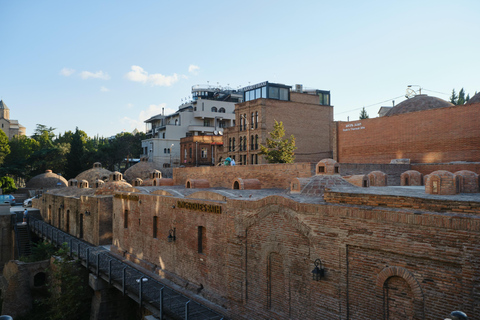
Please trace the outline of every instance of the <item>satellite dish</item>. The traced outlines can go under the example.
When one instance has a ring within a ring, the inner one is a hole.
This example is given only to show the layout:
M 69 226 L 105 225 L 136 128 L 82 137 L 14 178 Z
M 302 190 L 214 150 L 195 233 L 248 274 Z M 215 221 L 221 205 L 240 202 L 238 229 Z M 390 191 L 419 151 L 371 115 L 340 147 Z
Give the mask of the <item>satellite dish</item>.
M 219 131 L 219 135 L 223 135 L 223 131 Z
M 214 135 L 218 135 L 219 134 L 218 131 L 215 130 L 214 133 Z

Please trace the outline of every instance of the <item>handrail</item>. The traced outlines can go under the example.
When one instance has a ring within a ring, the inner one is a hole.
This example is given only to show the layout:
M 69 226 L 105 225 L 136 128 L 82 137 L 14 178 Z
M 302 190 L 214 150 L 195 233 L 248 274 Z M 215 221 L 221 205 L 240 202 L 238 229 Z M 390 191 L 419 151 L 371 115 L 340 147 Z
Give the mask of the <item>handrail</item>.
M 33 217 L 30 217 L 30 228 L 41 237 L 51 241 L 54 245 L 59 246 L 64 243 L 67 245 L 72 256 L 76 256 L 88 270 L 92 272 L 114 286 L 124 294 L 156 314 L 161 315 L 166 314 L 173 317 L 185 319 L 201 319 L 218 320 L 223 318 L 223 316 L 207 307 L 187 297 L 157 280 L 145 274 L 139 270 L 124 262 L 112 255 L 104 248 L 94 246 L 60 230 L 44 222 Z

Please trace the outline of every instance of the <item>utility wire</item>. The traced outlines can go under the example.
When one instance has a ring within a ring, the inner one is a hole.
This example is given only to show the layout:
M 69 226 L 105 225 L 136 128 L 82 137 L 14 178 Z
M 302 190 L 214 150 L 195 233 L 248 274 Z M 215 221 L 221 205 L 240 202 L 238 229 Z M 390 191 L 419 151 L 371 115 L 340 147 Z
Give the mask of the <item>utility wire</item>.
M 363 109 L 363 108 L 367 108 L 380 104 L 394 100 L 405 96 L 403 95 L 401 96 L 400 96 L 383 101 L 359 108 L 352 109 L 347 111 L 336 113 L 336 115 L 350 112 Z

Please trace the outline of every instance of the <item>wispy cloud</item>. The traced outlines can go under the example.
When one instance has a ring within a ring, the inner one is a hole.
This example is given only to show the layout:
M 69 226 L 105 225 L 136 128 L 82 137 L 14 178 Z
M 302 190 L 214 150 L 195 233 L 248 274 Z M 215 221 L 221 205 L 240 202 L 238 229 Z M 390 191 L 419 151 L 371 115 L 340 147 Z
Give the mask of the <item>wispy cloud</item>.
M 83 79 L 95 78 L 98 79 L 109 80 L 110 78 L 110 76 L 102 71 L 98 71 L 94 73 L 89 71 L 83 71 L 80 73 L 80 77 Z
M 128 117 L 124 117 L 121 119 L 121 123 L 130 128 L 126 131 L 131 131 L 134 129 L 141 131 L 145 131 L 145 126 L 144 121 L 158 114 L 162 114 L 162 108 L 164 108 L 165 114 L 170 114 L 175 112 L 175 109 L 167 108 L 165 102 L 157 105 L 153 104 L 149 105 L 149 107 L 145 110 L 140 111 L 137 119 L 130 118 Z M 129 108 L 134 105 L 129 103 L 127 106 Z
M 188 72 L 194 75 L 197 75 L 200 68 L 201 67 L 191 64 L 188 69 Z
M 145 84 L 149 84 L 153 86 L 170 86 L 174 84 L 174 83 L 178 81 L 179 77 L 176 73 L 170 76 L 166 76 L 159 73 L 155 74 L 150 74 L 141 67 L 139 66 L 131 66 L 131 71 L 124 76 L 129 80 L 136 82 L 140 82 Z
M 64 76 L 67 77 L 73 74 L 76 71 L 73 69 L 67 68 L 63 68 L 59 73 L 59 74 Z
M 107 88 L 103 86 L 100 88 L 101 93 L 102 92 L 108 92 L 111 91 Z

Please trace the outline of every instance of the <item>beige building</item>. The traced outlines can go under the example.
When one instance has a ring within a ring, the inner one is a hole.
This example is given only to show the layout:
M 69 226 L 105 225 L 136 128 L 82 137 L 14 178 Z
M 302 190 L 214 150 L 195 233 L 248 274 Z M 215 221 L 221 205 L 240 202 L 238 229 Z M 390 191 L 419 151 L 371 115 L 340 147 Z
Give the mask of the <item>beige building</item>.
M 217 162 L 221 162 L 227 157 L 233 158 L 237 165 L 254 164 L 263 164 L 267 162 L 260 154 L 260 144 L 265 145 L 266 138 L 270 137 L 269 133 L 273 130 L 275 121 L 282 121 L 285 129 L 285 139 L 293 134 L 296 141 L 295 162 L 317 162 L 322 159 L 332 157 L 332 142 L 331 135 L 333 123 L 333 108 L 330 104 L 330 92 L 316 89 L 306 90 L 300 85 L 296 85 L 294 90 L 288 85 L 265 82 L 244 88 L 244 102 L 235 105 L 235 126 L 224 129 L 224 145 L 223 152 L 219 152 L 216 158 Z
M 16 135 L 26 135 L 26 128 L 23 126 L 19 124 L 18 120 L 11 120 L 10 117 L 10 111 L 9 109 L 3 101 L 4 100 L 0 100 L 0 129 L 2 129 L 10 140 L 11 139 Z

